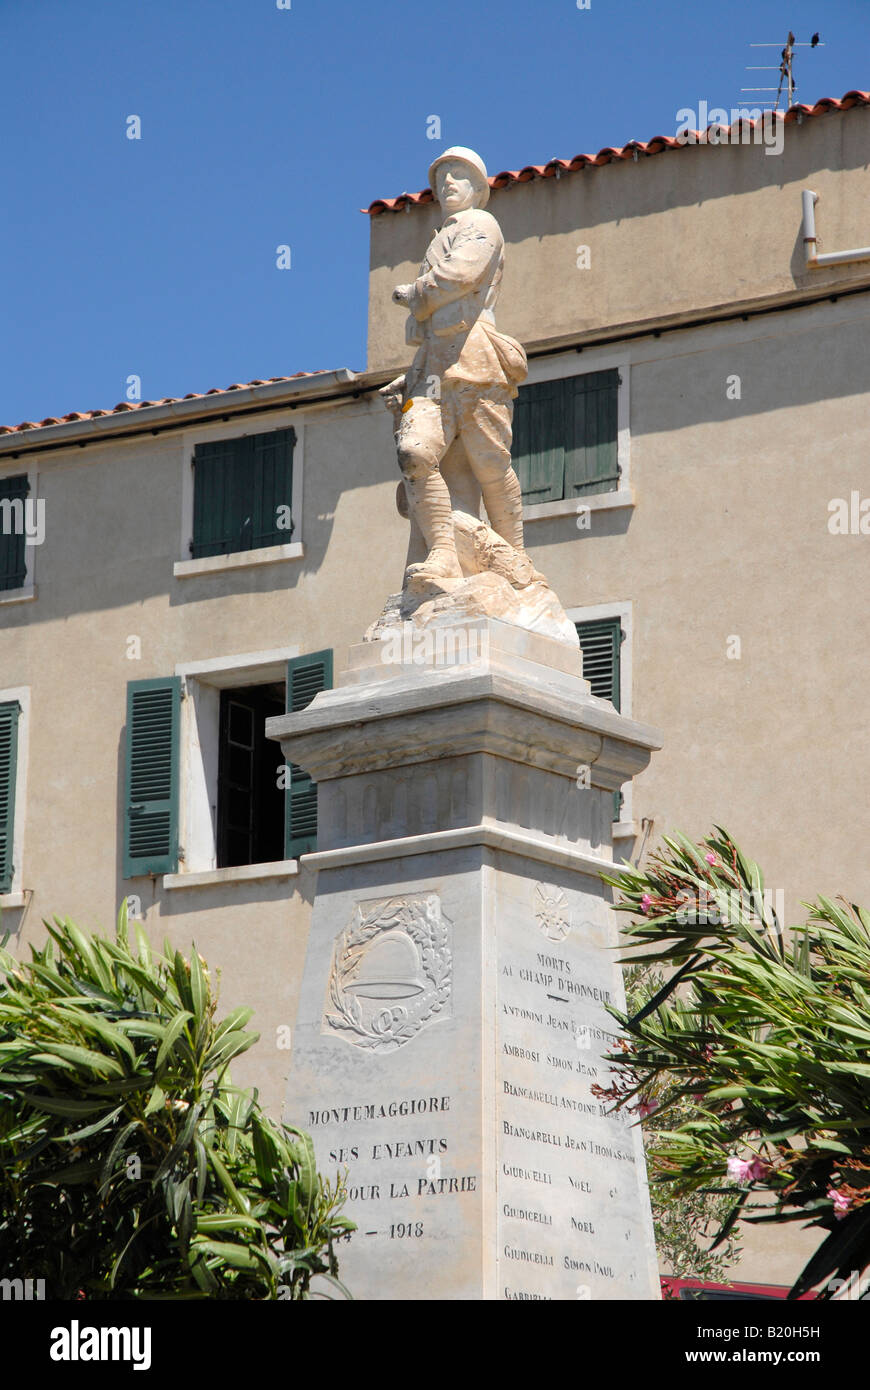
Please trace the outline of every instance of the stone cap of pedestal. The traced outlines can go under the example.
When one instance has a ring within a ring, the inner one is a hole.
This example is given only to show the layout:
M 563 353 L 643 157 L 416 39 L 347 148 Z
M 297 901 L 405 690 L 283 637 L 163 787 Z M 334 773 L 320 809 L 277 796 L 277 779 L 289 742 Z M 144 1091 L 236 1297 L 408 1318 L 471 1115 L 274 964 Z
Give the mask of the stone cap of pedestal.
M 554 670 L 582 678 L 582 655 L 578 639 L 571 643 L 519 627 L 515 624 L 488 617 L 456 619 L 446 614 L 429 619 L 423 627 L 408 621 L 391 630 L 380 640 L 361 642 L 349 648 L 344 666 L 337 676 L 336 685 L 358 684 L 392 678 L 398 664 L 438 669 L 453 665 L 466 665 L 486 657 L 492 665 L 508 665 L 515 672 L 529 667 L 529 675 L 534 676 L 538 667 L 548 672 Z M 585 690 L 589 692 L 589 683 L 584 681 Z
M 464 662 L 441 665 L 430 650 L 430 660 L 387 661 L 379 643 L 362 644 L 371 651 L 352 648 L 346 677 L 333 689 L 320 692 L 306 709 L 267 720 L 266 735 L 280 742 L 286 760 L 299 765 L 318 782 L 368 772 L 481 752 L 576 779 L 579 767 L 589 767 L 589 785 L 614 790 L 646 767 L 652 751 L 662 746 L 658 731 L 620 715 L 610 703 L 592 696 L 577 667 L 568 670 L 578 656 L 569 645 L 542 639 L 523 644 L 497 630 L 509 625 L 481 619 L 480 632 L 489 639 L 475 648 L 467 645 Z M 567 649 L 556 654 L 561 666 L 527 658 L 543 654 L 550 646 Z

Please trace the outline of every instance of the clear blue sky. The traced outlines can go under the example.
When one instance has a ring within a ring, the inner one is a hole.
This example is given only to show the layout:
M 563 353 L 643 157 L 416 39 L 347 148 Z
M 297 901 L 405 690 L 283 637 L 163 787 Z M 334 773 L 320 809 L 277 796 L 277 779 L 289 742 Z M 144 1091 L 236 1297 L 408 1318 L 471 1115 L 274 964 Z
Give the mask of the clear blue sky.
M 798 99 L 808 102 L 870 85 L 870 3 L 866 0 L 739 0 L 718 4 L 597 0 L 581 12 L 573 0 L 294 0 L 288 11 L 261 0 L 0 0 L 0 108 L 2 319 L 0 345 L 0 424 L 113 405 L 124 398 L 127 375 L 139 374 L 146 399 L 304 370 L 364 365 L 369 220 L 358 211 L 375 198 L 425 186 L 428 163 L 446 144 L 468 144 L 482 152 L 491 173 L 674 131 L 679 107 L 739 105 L 747 62 L 779 61 L 777 50 L 750 52 L 750 41 L 808 40 L 817 28 L 827 46 L 797 51 Z M 292 270 L 275 268 L 277 245 L 292 246 Z M 427 140 L 426 121 L 434 113 L 442 119 L 442 141 Z M 126 139 L 127 116 L 141 117 L 142 139 Z

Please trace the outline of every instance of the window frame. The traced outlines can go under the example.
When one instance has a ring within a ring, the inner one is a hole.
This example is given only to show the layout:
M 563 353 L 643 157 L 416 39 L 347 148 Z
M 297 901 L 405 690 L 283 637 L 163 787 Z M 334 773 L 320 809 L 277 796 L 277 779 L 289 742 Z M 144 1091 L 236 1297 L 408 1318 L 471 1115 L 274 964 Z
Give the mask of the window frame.
M 220 695 L 222 690 L 286 680 L 287 662 L 304 653 L 298 645 L 277 649 L 235 654 L 199 661 L 177 663 L 174 670 L 182 680 L 179 809 L 180 845 L 179 872 L 162 876 L 164 887 L 171 889 L 290 877 L 299 872 L 297 859 L 283 859 L 267 863 L 217 867 L 218 835 L 218 788 L 220 732 Z M 276 769 L 284 760 L 279 743 L 275 743 Z
M 26 564 L 25 583 L 15 590 L 0 590 L 0 606 L 30 601 L 37 599 L 36 574 L 36 553 L 39 547 L 25 540 L 24 550 Z M 5 478 L 26 475 L 29 486 L 27 497 L 35 503 L 39 497 L 38 485 L 39 479 L 38 467 L 26 465 L 22 467 L 20 459 L 8 463 L 0 462 L 0 482 Z
M 619 376 L 617 395 L 617 462 L 619 477 L 617 489 L 608 492 L 588 493 L 579 496 L 523 505 L 523 523 L 563 516 L 579 516 L 581 507 L 592 512 L 634 507 L 635 502 L 631 479 L 630 384 L 631 362 L 624 349 L 618 351 L 602 349 L 587 350 L 582 356 L 575 352 L 530 360 L 526 385 L 532 385 L 590 375 L 601 371 L 617 369 Z M 585 532 L 578 528 L 576 534 L 581 537 Z
M 9 891 L 0 895 L 0 908 L 7 909 L 24 907 L 28 899 L 28 891 L 24 887 L 24 860 L 31 708 L 31 691 L 29 686 L 18 686 L 0 689 L 0 704 L 16 702 L 20 705 L 17 730 L 16 767 L 12 848 L 13 873 Z
M 227 420 L 183 432 L 181 439 L 181 526 L 178 558 L 173 565 L 174 578 L 182 579 L 215 573 L 223 573 L 265 565 L 297 560 L 304 557 L 303 523 L 304 511 L 304 493 L 305 417 L 293 410 L 278 411 L 268 423 L 254 417 L 244 423 Z M 212 556 L 191 558 L 191 546 L 194 534 L 194 458 L 197 445 L 240 439 L 279 431 L 291 427 L 296 433 L 293 456 L 292 515 L 294 526 L 291 539 L 282 544 Z

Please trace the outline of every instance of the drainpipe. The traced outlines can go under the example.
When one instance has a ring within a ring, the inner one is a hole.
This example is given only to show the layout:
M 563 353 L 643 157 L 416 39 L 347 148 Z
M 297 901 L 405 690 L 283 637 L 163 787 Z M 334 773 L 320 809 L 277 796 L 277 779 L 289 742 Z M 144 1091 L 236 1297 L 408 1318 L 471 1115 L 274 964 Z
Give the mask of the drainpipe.
M 818 194 L 810 190 L 803 190 L 802 195 L 803 216 L 802 225 L 802 235 L 805 248 L 806 264 L 807 268 L 821 268 L 833 265 L 866 260 L 870 260 L 870 247 L 866 247 L 818 255 L 816 251 L 817 245 L 814 208 L 819 198 Z

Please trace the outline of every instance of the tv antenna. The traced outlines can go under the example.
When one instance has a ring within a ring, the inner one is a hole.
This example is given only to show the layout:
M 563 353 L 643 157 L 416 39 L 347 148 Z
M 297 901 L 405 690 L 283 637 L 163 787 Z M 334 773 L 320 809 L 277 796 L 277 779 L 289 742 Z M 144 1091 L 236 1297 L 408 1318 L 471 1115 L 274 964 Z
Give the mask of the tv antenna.
M 817 31 L 808 42 L 797 42 L 793 33 L 789 31 L 785 46 L 781 50 L 781 62 L 777 65 L 747 65 L 746 70 L 755 72 L 768 71 L 779 73 L 779 83 L 777 87 L 741 87 L 741 93 L 775 93 L 774 98 L 762 98 L 761 104 L 771 107 L 774 111 L 778 111 L 784 88 L 787 101 L 787 108 L 793 106 L 797 87 L 794 77 L 794 52 L 797 47 L 809 47 L 813 49 L 824 45 Z M 780 48 L 779 43 L 750 43 L 750 48 Z

